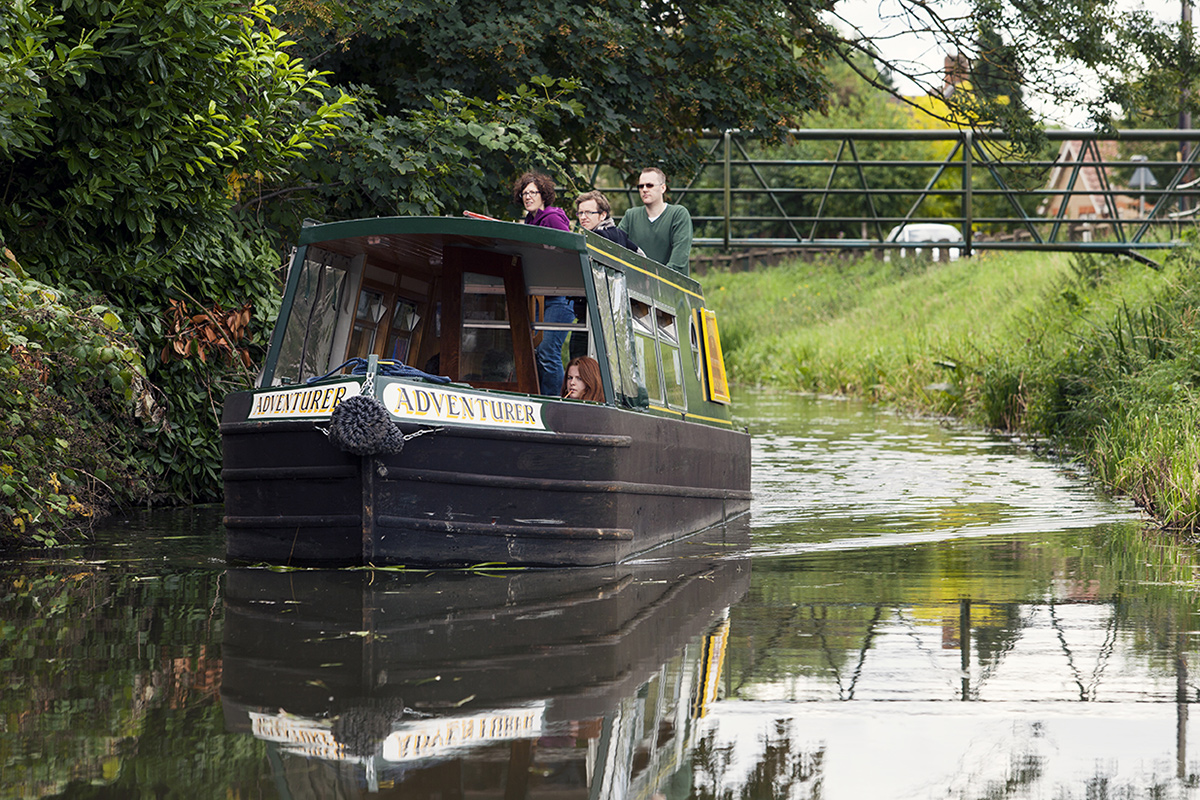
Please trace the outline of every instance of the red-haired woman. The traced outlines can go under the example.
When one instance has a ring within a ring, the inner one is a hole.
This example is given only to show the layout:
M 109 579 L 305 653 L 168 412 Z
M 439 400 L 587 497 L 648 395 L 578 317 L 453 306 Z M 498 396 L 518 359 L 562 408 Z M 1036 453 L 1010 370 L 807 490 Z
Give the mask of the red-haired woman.
M 588 356 L 582 356 L 572 359 L 567 366 L 561 392 L 561 397 L 601 403 L 605 401 L 599 365 L 595 359 Z

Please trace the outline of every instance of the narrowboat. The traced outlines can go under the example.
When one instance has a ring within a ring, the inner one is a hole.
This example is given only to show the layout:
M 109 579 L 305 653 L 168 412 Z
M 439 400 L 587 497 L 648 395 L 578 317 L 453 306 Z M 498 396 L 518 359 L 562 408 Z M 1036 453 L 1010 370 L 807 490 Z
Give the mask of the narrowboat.
M 490 219 L 412 217 L 357 220 L 305 226 L 294 252 L 269 351 L 255 388 L 230 394 L 224 402 L 221 425 L 228 558 L 232 561 L 306 566 L 395 565 L 453 566 L 500 562 L 511 565 L 584 566 L 612 564 L 748 512 L 750 499 L 750 436 L 733 421 L 716 319 L 695 280 L 588 232 L 580 234 Z M 546 331 L 569 332 L 563 355 L 594 357 L 602 385 L 603 403 L 540 395 L 534 349 Z M 545 322 L 545 298 L 566 296 L 576 305 L 576 322 Z

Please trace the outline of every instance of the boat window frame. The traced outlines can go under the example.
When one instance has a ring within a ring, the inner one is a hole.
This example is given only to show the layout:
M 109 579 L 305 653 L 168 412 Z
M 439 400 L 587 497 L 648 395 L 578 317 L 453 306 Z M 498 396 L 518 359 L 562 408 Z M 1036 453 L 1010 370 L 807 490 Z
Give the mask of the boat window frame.
M 510 337 L 513 366 L 513 381 L 471 380 L 472 387 L 516 392 L 531 395 L 537 395 L 537 376 L 531 333 L 533 326 L 529 311 L 529 292 L 525 282 L 523 260 L 520 256 L 496 250 L 455 243 L 442 249 L 441 293 L 440 372 L 461 381 L 461 349 L 464 329 L 501 329 L 495 325 L 463 319 L 463 295 L 469 287 L 465 279 L 467 274 L 473 273 L 499 279 L 503 288 L 508 318 L 505 328 Z
M 373 354 L 383 357 L 379 351 L 386 349 L 387 336 L 391 326 L 395 293 L 393 288 L 371 279 L 367 278 L 364 271 L 363 279 L 359 283 L 355 299 L 349 338 L 343 352 L 332 356 L 330 368 L 339 364 L 351 357 L 349 349 L 354 337 L 354 331 L 362 324 L 364 331 L 369 325 L 371 329 L 371 341 L 366 353 L 357 357 L 366 357 Z M 363 318 L 358 315 L 364 293 L 370 293 L 379 296 L 382 309 L 380 318 L 372 322 L 369 317 Z M 383 347 L 380 349 L 381 333 Z
M 658 355 L 660 379 L 663 391 L 663 404 L 670 409 L 687 412 L 687 390 L 684 375 L 684 366 L 681 351 L 682 349 L 678 334 L 679 324 L 677 309 L 662 302 L 656 302 L 653 307 L 654 325 Z M 672 356 L 672 369 L 676 380 L 674 388 L 668 383 L 666 366 L 668 350 Z M 665 316 L 671 320 L 669 328 L 663 326 L 661 320 Z M 677 400 L 672 400 L 672 389 Z
M 396 360 L 396 356 L 391 345 L 392 339 L 401 332 L 405 334 L 406 351 L 402 359 L 398 359 L 403 363 L 411 365 L 414 352 L 414 341 L 419 349 L 421 341 L 422 326 L 427 320 L 427 314 L 424 307 L 429 304 L 427 300 L 423 301 L 407 295 L 402 291 L 396 291 L 393 296 L 390 306 L 391 312 L 391 318 L 385 331 L 384 348 L 384 359 Z M 398 326 L 398 314 L 401 304 L 411 308 L 414 319 L 413 327 L 409 330 L 405 330 L 402 326 Z
M 515 353 L 512 310 L 509 305 L 509 290 L 505 276 L 464 269 L 462 273 L 462 288 L 459 307 L 461 319 L 459 342 L 458 379 L 474 386 L 507 386 L 518 382 Z M 498 337 L 501 343 L 490 351 L 509 357 L 507 378 L 465 372 L 464 364 L 478 357 L 480 370 L 486 367 L 488 354 L 478 349 L 467 348 L 465 344 L 469 337 L 468 331 L 485 338 Z M 467 317 L 468 302 L 471 297 L 494 297 L 500 299 L 495 309 L 499 317 Z
M 609 372 L 613 402 L 632 408 L 646 408 L 648 402 L 633 347 L 633 324 L 628 312 L 628 277 L 625 270 L 593 257 L 590 261 L 592 273 L 591 289 L 596 295 L 596 308 L 600 311 L 599 325 L 604 344 L 605 358 L 601 363 Z
M 675 308 L 667 306 L 658 302 L 655 306 L 655 317 L 656 333 L 664 340 L 675 345 L 679 345 L 678 328 L 678 315 Z M 669 329 L 662 325 L 659 314 L 670 318 L 671 324 Z
M 666 405 L 666 391 L 656 321 L 656 309 L 658 304 L 653 298 L 634 289 L 627 289 L 626 307 L 628 311 L 627 317 L 630 321 L 633 337 L 631 342 L 634 346 L 633 359 L 639 368 L 639 399 L 644 392 L 648 405 Z M 636 339 L 640 336 L 653 344 L 654 367 L 657 378 L 657 394 L 651 393 L 648 379 L 648 370 L 640 357 Z M 639 323 L 634 320 L 633 305 L 635 301 L 647 306 L 649 322 L 642 332 L 638 330 Z
M 719 335 L 719 329 L 715 311 L 701 306 L 694 311 L 700 325 L 706 377 L 705 390 L 708 400 L 726 405 L 731 404 L 731 398 Z
M 654 335 L 654 327 L 653 318 L 655 314 L 655 305 L 653 301 L 644 299 L 634 292 L 629 292 L 630 318 L 634 325 L 636 333 L 640 328 L 644 335 Z M 634 313 L 634 303 L 638 303 L 646 308 L 646 313 L 639 315 Z
M 344 319 L 348 317 L 352 329 L 363 268 L 361 257 L 354 257 L 315 245 L 307 245 L 296 249 L 289 267 L 284 296 L 273 332 L 269 351 L 270 355 L 258 382 L 259 387 L 273 386 L 302 385 L 307 378 L 321 376 L 341 361 L 335 361 L 335 344 L 339 341 Z M 308 307 L 308 313 L 302 323 L 296 316 L 296 305 L 300 290 L 300 284 L 310 263 L 318 267 L 316 292 L 321 292 L 327 271 L 342 272 L 338 287 L 334 291 L 334 301 L 327 306 L 335 310 L 328 344 L 329 352 L 320 366 L 308 356 L 313 316 L 316 311 L 316 303 Z M 295 375 L 278 376 L 280 356 L 288 339 L 293 324 L 297 325 L 296 335 L 301 337 L 301 346 Z M 311 375 L 306 374 L 305 363 L 311 366 Z M 349 309 L 342 307 L 351 301 Z

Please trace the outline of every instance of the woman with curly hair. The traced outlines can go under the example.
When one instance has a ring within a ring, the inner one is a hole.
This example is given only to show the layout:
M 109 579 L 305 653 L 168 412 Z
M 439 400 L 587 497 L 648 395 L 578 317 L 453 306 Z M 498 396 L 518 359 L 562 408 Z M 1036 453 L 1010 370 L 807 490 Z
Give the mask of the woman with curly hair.
M 553 181 L 549 176 L 535 172 L 525 172 L 516 182 L 513 187 L 513 201 L 525 209 L 526 215 L 524 222 L 528 224 L 568 231 L 570 227 L 569 219 L 563 209 L 550 205 L 555 201 L 556 194 Z
M 556 197 L 553 181 L 546 175 L 535 172 L 525 172 L 515 183 L 513 189 L 513 200 L 523 206 L 526 212 L 525 224 L 570 231 L 569 219 L 563 209 L 550 205 Z M 563 380 L 562 349 L 568 335 L 567 331 L 543 330 L 542 339 L 535 352 L 541 395 L 557 396 Z M 573 323 L 577 319 L 569 298 L 561 296 L 545 296 L 543 323 Z

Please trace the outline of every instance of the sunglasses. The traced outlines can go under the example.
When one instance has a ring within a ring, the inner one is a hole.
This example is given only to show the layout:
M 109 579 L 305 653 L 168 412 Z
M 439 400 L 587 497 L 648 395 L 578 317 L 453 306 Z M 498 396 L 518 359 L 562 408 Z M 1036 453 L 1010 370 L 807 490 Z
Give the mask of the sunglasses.
M 661 184 L 654 183 L 642 183 L 637 185 L 638 190 L 652 188 Z

